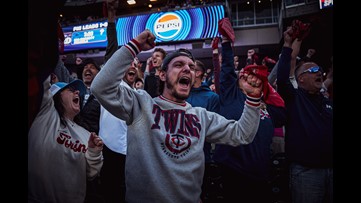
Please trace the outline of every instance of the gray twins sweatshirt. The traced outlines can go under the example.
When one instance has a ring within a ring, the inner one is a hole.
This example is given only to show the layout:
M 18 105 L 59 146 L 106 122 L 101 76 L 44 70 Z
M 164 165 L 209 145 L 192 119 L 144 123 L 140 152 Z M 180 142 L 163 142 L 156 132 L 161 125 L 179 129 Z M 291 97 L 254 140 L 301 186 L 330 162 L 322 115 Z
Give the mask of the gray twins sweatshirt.
M 210 142 L 235 146 L 252 142 L 259 126 L 259 108 L 246 104 L 242 116 L 238 121 L 226 119 L 222 116 L 199 107 L 192 107 L 189 103 L 181 104 L 172 102 L 161 96 L 152 99 L 150 95 L 143 90 L 132 90 L 120 84 L 126 70 L 134 59 L 131 49 L 126 45 L 117 50 L 96 76 L 91 86 L 91 91 L 102 105 L 115 116 L 125 121 L 128 125 L 127 146 L 127 153 L 125 170 L 126 184 L 126 202 L 131 203 L 195 203 L 200 202 L 201 186 L 204 173 L 204 159 L 203 146 L 206 139 Z

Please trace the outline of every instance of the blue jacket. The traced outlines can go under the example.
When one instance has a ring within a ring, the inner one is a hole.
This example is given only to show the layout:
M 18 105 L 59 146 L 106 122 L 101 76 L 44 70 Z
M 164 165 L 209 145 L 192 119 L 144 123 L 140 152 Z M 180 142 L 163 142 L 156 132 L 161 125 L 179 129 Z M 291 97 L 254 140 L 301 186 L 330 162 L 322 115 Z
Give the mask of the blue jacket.
M 202 82 L 201 86 L 197 88 L 192 88 L 189 96 L 186 101 L 195 107 L 202 107 L 210 111 L 217 113 L 219 113 L 219 109 L 220 107 L 219 102 L 219 98 L 218 94 L 217 94 L 210 89 L 206 82 Z M 212 148 L 210 143 L 206 142 L 205 142 L 203 150 L 204 150 L 205 156 L 205 163 L 209 163 L 213 162 L 212 153 Z
M 214 112 L 219 113 L 219 107 L 220 109 L 219 102 L 219 96 L 209 88 L 209 86 L 204 82 L 202 82 L 201 86 L 197 88 L 192 88 L 190 94 L 190 95 L 186 101 L 195 107 L 202 107 L 210 111 Z
M 284 100 L 287 110 L 287 122 L 285 126 L 285 150 L 289 161 L 297 163 L 309 167 L 324 168 L 333 167 L 333 106 L 330 100 L 323 96 L 322 94 L 314 95 L 308 93 L 302 88 L 295 89 L 289 81 L 290 64 L 292 48 L 284 47 L 279 62 L 277 77 L 277 83 L 278 91 Z

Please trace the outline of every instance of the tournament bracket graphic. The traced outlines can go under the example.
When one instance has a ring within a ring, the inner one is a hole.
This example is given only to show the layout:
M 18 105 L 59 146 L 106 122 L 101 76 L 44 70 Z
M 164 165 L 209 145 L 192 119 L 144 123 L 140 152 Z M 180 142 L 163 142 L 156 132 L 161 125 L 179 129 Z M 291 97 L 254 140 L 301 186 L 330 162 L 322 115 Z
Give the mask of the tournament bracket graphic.
M 210 39 L 219 36 L 218 31 L 218 21 L 225 17 L 225 10 L 223 5 L 214 5 L 208 6 L 165 12 L 149 13 L 148 14 L 120 17 L 116 19 L 116 26 L 118 45 L 122 46 L 137 36 L 146 29 L 149 29 L 156 37 L 156 42 L 165 44 L 175 42 L 200 40 L 205 39 Z M 100 48 L 105 49 L 107 44 L 106 31 L 107 23 L 106 20 L 97 22 L 62 28 L 66 39 L 65 40 L 64 52 L 68 52 L 82 50 Z

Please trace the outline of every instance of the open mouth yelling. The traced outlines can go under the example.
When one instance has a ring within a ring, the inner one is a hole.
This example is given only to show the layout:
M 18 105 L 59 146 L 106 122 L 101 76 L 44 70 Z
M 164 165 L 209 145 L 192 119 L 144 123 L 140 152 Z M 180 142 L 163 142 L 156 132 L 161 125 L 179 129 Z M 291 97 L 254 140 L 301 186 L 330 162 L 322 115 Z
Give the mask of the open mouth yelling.
M 318 84 L 322 84 L 323 82 L 322 77 L 317 77 L 315 80 L 316 83 Z
M 183 77 L 180 78 L 178 82 L 178 83 L 182 90 L 189 90 L 191 86 L 191 79 L 188 77 L 183 76 Z
M 73 101 L 75 104 L 78 104 L 80 100 L 78 99 L 80 98 L 74 98 Z
M 88 72 L 86 72 L 83 77 L 83 79 L 88 79 L 88 80 L 92 78 L 93 77 L 92 73 Z

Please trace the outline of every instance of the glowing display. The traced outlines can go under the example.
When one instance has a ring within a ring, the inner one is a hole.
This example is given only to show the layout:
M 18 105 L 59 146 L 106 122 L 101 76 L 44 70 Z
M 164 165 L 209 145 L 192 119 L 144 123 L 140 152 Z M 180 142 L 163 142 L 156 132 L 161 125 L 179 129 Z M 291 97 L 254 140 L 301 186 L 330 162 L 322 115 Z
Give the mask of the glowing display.
M 191 41 L 212 38 L 218 35 L 218 21 L 224 17 L 225 13 L 223 5 L 212 5 L 214 6 L 209 6 L 164 12 L 151 13 L 142 15 L 122 17 L 116 19 L 116 25 L 118 45 L 122 46 L 141 33 L 143 30 L 148 29 L 156 36 L 156 42 L 166 44 L 171 44 L 172 42 Z M 100 22 L 63 28 L 64 34 L 66 38 L 64 48 L 65 52 L 87 49 L 102 48 L 106 48 L 107 43 L 106 32 L 107 22 L 105 21 Z

